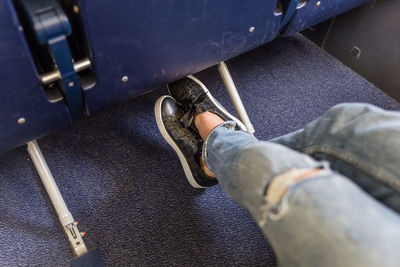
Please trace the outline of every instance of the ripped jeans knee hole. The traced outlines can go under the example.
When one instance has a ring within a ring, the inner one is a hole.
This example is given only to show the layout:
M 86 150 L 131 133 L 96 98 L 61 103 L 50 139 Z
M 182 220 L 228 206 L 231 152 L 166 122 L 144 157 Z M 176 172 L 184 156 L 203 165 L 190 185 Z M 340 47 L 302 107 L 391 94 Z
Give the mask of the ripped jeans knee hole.
M 272 179 L 270 183 L 266 187 L 264 192 L 265 204 L 260 207 L 262 213 L 262 217 L 259 223 L 259 227 L 264 227 L 268 220 L 272 221 L 276 221 L 280 219 L 286 215 L 289 210 L 289 192 L 292 186 L 302 180 L 312 178 L 323 169 L 321 168 L 314 168 L 310 169 L 294 169 L 286 172 Z

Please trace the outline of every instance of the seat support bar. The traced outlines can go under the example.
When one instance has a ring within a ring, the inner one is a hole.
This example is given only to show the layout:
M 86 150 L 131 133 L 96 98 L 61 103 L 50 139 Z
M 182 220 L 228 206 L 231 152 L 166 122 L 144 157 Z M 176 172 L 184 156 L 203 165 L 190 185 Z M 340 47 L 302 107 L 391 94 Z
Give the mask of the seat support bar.
M 36 140 L 30 141 L 27 145 L 27 149 L 46 190 L 55 209 L 71 247 L 75 256 L 81 256 L 87 253 L 87 249 L 83 240 L 80 232 L 78 231 L 77 224 L 71 214 L 67 207 L 63 198 L 59 190 L 52 174 L 49 168 Z
M 246 127 L 248 133 L 253 134 L 254 134 L 255 131 L 253 126 L 251 123 L 237 90 L 227 66 L 224 62 L 220 62 L 218 65 L 218 69 L 230 97 L 235 108 L 237 113 L 238 113 L 240 119 Z

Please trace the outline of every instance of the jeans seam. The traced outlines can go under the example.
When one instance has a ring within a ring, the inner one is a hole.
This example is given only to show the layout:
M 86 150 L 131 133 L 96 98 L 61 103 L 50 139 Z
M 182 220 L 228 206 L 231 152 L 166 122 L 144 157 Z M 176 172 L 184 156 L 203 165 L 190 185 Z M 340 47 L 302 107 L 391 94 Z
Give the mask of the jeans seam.
M 304 149 L 304 153 L 311 155 L 319 152 L 333 156 L 353 165 L 356 168 L 374 177 L 383 183 L 388 185 L 400 193 L 400 179 L 395 176 L 384 169 L 368 164 L 364 163 L 360 158 L 353 154 L 347 151 L 334 147 L 327 145 L 314 145 L 316 146 L 311 146 Z

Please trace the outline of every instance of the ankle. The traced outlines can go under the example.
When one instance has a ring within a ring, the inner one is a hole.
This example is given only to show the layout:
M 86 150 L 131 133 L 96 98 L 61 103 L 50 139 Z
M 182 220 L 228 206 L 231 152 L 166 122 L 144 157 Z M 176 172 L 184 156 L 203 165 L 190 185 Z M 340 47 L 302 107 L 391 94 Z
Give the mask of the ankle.
M 210 177 L 215 178 L 216 178 L 216 176 L 206 165 L 203 159 L 201 157 L 200 159 L 200 165 L 205 174 Z
M 225 121 L 217 115 L 213 113 L 206 111 L 207 112 L 200 113 L 196 115 L 195 114 L 194 121 L 195 127 L 198 129 L 199 133 L 203 140 L 207 139 L 206 138 L 213 129 Z

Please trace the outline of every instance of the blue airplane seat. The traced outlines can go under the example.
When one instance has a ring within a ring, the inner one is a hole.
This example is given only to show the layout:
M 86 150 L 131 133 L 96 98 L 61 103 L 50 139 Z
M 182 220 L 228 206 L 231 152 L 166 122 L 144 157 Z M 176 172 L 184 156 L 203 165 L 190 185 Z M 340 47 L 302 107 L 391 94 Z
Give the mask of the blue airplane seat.
M 104 109 L 226 60 L 269 42 L 281 34 L 289 35 L 369 1 L 367 0 L 274 0 L 270 1 L 262 0 L 243 1 L 239 0 L 191 1 L 181 0 L 171 1 L 157 0 L 153 1 L 65 0 L 0 0 L 0 79 L 2 85 L 0 89 L 0 153 L 4 152 L 45 135 L 87 115 Z

